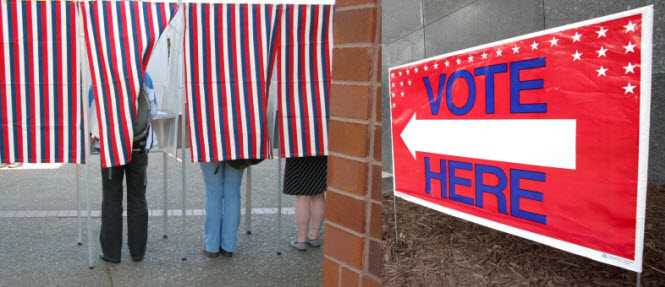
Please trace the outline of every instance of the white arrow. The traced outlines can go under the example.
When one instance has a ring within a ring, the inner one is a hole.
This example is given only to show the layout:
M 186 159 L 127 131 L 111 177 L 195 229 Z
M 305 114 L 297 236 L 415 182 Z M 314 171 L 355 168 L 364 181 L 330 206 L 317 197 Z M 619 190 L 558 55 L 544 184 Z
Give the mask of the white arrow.
M 415 113 L 400 136 L 415 159 L 416 151 L 439 154 L 540 166 L 570 169 L 576 169 L 576 120 L 570 119 L 510 120 L 417 120 Z

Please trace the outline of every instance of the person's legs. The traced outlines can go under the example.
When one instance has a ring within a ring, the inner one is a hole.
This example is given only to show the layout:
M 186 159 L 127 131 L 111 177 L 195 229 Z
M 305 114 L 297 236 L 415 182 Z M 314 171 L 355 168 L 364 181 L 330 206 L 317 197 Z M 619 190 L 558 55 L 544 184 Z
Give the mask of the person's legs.
M 105 258 L 111 261 L 115 261 L 120 262 L 121 257 L 122 235 L 122 210 L 123 190 L 122 185 L 124 170 L 124 166 L 116 166 L 118 167 L 101 168 L 103 198 L 101 212 L 101 222 L 100 242 L 103 254 Z
M 220 237 L 222 218 L 222 205 L 223 191 L 222 178 L 224 172 L 222 168 L 217 169 L 219 163 L 215 162 L 202 162 L 200 165 L 205 185 L 206 193 L 205 210 L 206 214 L 205 216 L 204 231 L 206 239 L 205 247 L 208 252 L 213 253 L 218 253 L 220 245 Z
M 130 254 L 135 261 L 141 260 L 145 253 L 148 229 L 148 209 L 146 199 L 146 189 L 147 183 L 146 170 L 148 163 L 148 156 L 146 151 L 132 151 L 131 162 L 126 165 L 125 169 L 127 184 L 127 212 L 128 234 L 128 243 Z
M 225 163 L 223 166 L 224 171 L 223 188 L 223 217 L 221 232 L 221 248 L 227 252 L 233 252 L 235 249 L 238 229 L 240 221 L 240 187 L 243 174 L 243 170 L 236 169 Z
M 307 238 L 307 234 L 310 220 L 311 196 L 297 196 L 295 206 L 295 215 L 296 225 L 298 233 L 298 237 L 297 242 L 306 242 Z
M 318 239 L 321 227 L 322 227 L 323 221 L 325 217 L 325 199 L 324 192 L 313 196 L 310 196 L 311 200 L 310 206 L 311 210 L 310 228 L 308 238 L 312 240 Z

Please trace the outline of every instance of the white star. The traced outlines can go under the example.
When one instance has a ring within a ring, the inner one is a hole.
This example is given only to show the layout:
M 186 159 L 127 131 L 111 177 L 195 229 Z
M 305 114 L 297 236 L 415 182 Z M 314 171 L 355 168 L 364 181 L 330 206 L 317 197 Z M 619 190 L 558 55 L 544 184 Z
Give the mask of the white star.
M 393 109 L 396 105 L 394 102 L 392 105 Z
M 633 89 L 637 86 L 632 86 L 629 82 L 628 85 L 622 88 L 626 89 L 624 94 L 631 93 L 633 93 L 634 95 Z
M 436 63 L 433 65 L 435 69 L 438 68 L 438 63 Z
M 630 31 L 635 31 L 635 28 L 636 24 L 631 21 L 628 22 L 630 23 L 626 24 L 628 25 L 622 26 L 626 28 L 626 33 Z
M 623 46 L 626 51 L 625 53 L 632 52 L 634 52 L 634 47 L 636 47 L 636 44 L 632 44 L 629 40 L 629 42 L 627 46 Z
M 392 93 L 392 97 L 395 97 L 395 93 Z
M 551 43 L 551 47 L 554 46 L 558 46 L 558 44 L 557 44 L 559 39 L 558 39 L 554 37 L 553 38 L 553 39 L 549 41 Z
M 394 77 L 395 76 L 394 73 L 391 73 L 391 77 Z
M 424 68 L 425 72 L 426 71 L 428 70 L 428 66 L 425 65 Z
M 598 77 L 602 75 L 605 76 L 606 76 L 605 72 L 609 69 L 605 68 L 601 65 L 600 69 L 596 70 L 598 73 Z
M 513 50 L 513 54 L 519 53 L 519 50 L 520 46 L 519 48 L 516 44 L 512 49 Z
M 392 87 L 395 87 L 395 83 L 392 83 Z
M 400 93 L 401 97 L 404 97 L 404 92 L 403 91 Z
M 470 55 L 468 58 L 469 62 L 473 62 L 473 59 L 474 57 Z
M 574 57 L 573 61 L 577 60 L 581 60 L 580 55 L 581 57 L 582 53 L 579 53 L 576 49 L 576 53 L 572 55 Z
M 456 61 L 456 62 L 458 65 L 461 64 L 461 59 L 458 58 Z
M 532 50 L 537 50 L 538 48 L 539 43 L 536 43 L 534 40 L 533 44 L 529 45 L 532 47 Z
M 502 50 L 500 49 L 499 48 L 496 52 L 497 56 L 502 56 Z
M 639 65 L 633 65 L 631 64 L 633 63 L 629 62 L 628 66 L 626 66 L 622 67 L 626 70 L 625 74 L 626 74 L 630 72 L 630 73 L 634 73 L 634 68 L 638 66 Z
M 416 68 L 418 67 L 414 68 L 414 71 L 417 73 L 418 72 L 418 68 Z
M 573 43 L 577 41 L 581 41 L 580 39 L 581 35 L 576 32 L 576 33 L 573 37 L 572 35 L 573 41 Z
M 606 56 L 605 52 L 609 50 L 608 49 L 604 49 L 604 48 L 605 47 L 601 46 L 600 50 L 596 51 L 598 53 L 598 57 L 604 56 L 605 58 Z
M 449 63 L 446 59 L 445 64 L 445 66 L 448 67 L 449 65 Z
M 408 84 L 411 85 L 412 83 L 412 81 L 410 80 L 408 80 Z
M 401 80 L 400 85 L 401 86 L 403 86 L 403 82 Z
M 406 71 L 407 76 L 408 75 L 410 74 L 410 70 L 408 68 Z
M 602 26 L 599 31 L 596 31 L 597 35 L 598 33 L 598 38 L 602 37 L 606 37 L 606 33 L 608 30 L 603 28 Z
M 398 72 L 399 76 L 402 76 L 402 72 L 400 71 Z
M 484 51 L 482 55 L 481 54 L 482 58 L 483 59 L 487 59 L 487 57 L 488 53 L 487 55 Z

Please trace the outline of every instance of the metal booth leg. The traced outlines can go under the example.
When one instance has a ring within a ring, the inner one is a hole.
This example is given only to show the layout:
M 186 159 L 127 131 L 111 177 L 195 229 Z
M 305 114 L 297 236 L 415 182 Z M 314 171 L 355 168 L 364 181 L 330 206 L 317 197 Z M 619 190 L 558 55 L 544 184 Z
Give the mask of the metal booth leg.
M 87 221 L 88 253 L 89 269 L 94 269 L 93 262 L 93 251 L 94 253 L 93 246 L 92 226 L 91 219 L 91 198 L 89 185 L 90 169 L 89 165 L 86 165 L 85 171 L 86 175 L 85 186 L 86 191 L 87 211 Z
M 80 195 L 80 165 L 76 163 L 76 203 L 77 209 L 78 229 L 77 244 L 78 246 L 82 246 L 82 220 L 81 216 Z
M 167 190 L 168 192 L 167 183 L 167 154 L 165 150 L 163 152 L 163 237 L 164 239 L 168 238 L 167 233 L 167 222 L 168 218 L 167 211 Z
M 277 239 L 278 245 L 279 246 L 283 243 L 281 242 L 282 234 L 282 187 L 283 189 L 282 180 L 283 180 L 282 173 L 282 160 L 281 155 L 278 159 L 278 181 L 277 179 L 278 185 L 278 213 L 277 217 L 278 235 Z M 277 255 L 281 255 L 281 251 L 277 251 Z
M 252 172 L 252 168 L 250 165 L 247 169 L 247 179 L 246 190 L 245 221 L 246 232 L 249 236 L 251 233 L 251 190 Z

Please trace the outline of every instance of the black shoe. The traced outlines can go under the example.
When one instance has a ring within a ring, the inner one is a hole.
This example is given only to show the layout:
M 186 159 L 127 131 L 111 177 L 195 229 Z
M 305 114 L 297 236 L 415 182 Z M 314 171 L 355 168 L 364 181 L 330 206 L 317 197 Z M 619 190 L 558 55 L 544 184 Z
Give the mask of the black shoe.
M 103 255 L 103 253 L 100 253 L 99 256 L 99 258 L 107 262 L 109 262 L 114 264 L 118 264 L 122 261 L 118 259 L 117 260 L 111 259 L 108 258 Z
M 141 262 L 143 260 L 143 256 L 132 256 L 132 260 L 135 262 Z
M 219 252 L 215 253 L 207 251 L 206 247 L 205 246 L 205 242 L 204 244 L 203 253 L 209 258 L 215 258 L 220 256 L 218 255 L 222 254 Z
M 207 251 L 204 247 L 203 252 L 208 258 L 214 258 L 219 257 L 220 253 L 220 252 L 215 253 Z
M 227 257 L 231 257 L 233 256 L 233 252 L 228 252 L 223 249 L 220 246 L 219 252 L 222 256 Z

